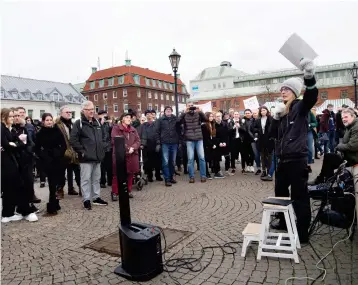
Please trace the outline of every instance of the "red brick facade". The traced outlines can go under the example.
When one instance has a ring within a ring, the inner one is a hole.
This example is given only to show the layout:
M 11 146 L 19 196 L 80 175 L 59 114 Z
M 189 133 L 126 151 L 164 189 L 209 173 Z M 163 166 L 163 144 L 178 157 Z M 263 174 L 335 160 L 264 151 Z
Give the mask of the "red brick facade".
M 316 106 L 320 106 L 325 100 L 329 99 L 329 100 L 349 98 L 354 102 L 354 86 L 348 86 L 346 87 L 322 88 L 319 89 L 319 95 L 318 100 Z M 243 96 L 231 98 L 222 98 L 218 99 L 206 100 L 194 101 L 195 104 L 202 104 L 206 103 L 210 101 L 212 102 L 213 110 L 221 110 L 219 109 L 228 110 L 230 107 L 238 111 L 242 111 L 245 110 L 243 100 L 247 99 L 253 96 L 253 95 L 250 96 Z M 259 103 L 263 105 L 266 102 L 273 101 L 281 95 L 277 93 L 273 93 L 271 94 L 262 94 L 257 96 Z
M 149 108 L 155 109 L 156 111 L 160 111 L 161 107 L 170 106 L 175 106 L 174 89 L 174 77 L 169 74 L 165 74 L 142 68 L 133 66 L 120 66 L 98 71 L 92 74 L 87 81 L 82 93 L 86 98 L 94 103 L 97 112 L 107 108 L 109 116 L 118 117 L 124 112 L 124 108 L 128 109 L 132 109 L 136 111 L 144 111 Z M 182 81 L 178 78 L 178 103 L 185 103 L 189 95 L 186 91 Z

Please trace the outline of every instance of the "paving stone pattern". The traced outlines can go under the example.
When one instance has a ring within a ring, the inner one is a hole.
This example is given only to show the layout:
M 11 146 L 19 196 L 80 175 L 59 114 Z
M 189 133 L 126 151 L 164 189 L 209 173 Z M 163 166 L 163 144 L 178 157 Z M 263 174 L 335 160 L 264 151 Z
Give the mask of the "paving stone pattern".
M 95 251 L 84 246 L 116 231 L 119 223 L 118 202 L 110 202 L 108 207 L 94 206 L 92 211 L 83 210 L 81 198 L 65 195 L 65 199 L 61 202 L 62 210 L 60 214 L 54 217 L 43 216 L 44 211 L 39 214 L 39 220 L 36 224 L 23 221 L 2 225 L 2 259 L 1 284 L 67 284 L 141 284 L 128 281 L 114 274 L 113 271 L 120 261 L 119 257 Z M 261 222 L 262 212 L 262 200 L 274 194 L 272 182 L 262 182 L 256 175 L 239 173 L 232 177 L 200 183 L 199 178 L 195 184 L 188 184 L 188 177 L 183 175 L 178 178 L 179 183 L 167 189 L 162 182 L 153 182 L 140 192 L 135 192 L 135 198 L 131 200 L 132 220 L 152 224 L 165 228 L 176 229 L 194 233 L 166 252 L 165 258 L 200 257 L 202 247 L 222 245 L 228 242 L 243 240 L 241 233 L 248 222 Z M 321 273 L 314 264 L 332 248 L 332 244 L 345 237 L 345 232 L 335 228 L 330 234 L 327 227 L 323 227 L 311 240 L 312 246 L 308 245 L 299 250 L 300 263 L 296 264 L 291 260 L 272 258 L 263 258 L 260 262 L 256 261 L 257 244 L 250 247 L 245 258 L 241 258 L 241 244 L 232 244 L 238 251 L 234 254 L 226 253 L 219 248 L 205 250 L 201 263 L 203 270 L 199 272 L 192 272 L 181 268 L 171 274 L 164 273 L 144 284 L 178 284 L 201 285 L 220 284 L 224 285 L 239 284 L 285 284 L 285 280 L 292 276 L 300 277 L 307 276 L 315 278 Z M 354 242 L 346 241 L 338 245 L 334 250 L 334 255 L 330 255 L 321 265 L 327 267 L 327 275 L 324 282 L 318 282 L 314 284 L 358 284 L 358 234 Z M 48 188 L 40 189 L 36 182 L 36 191 L 44 201 L 39 207 L 45 210 L 45 201 L 48 196 Z M 102 198 L 110 200 L 110 188 L 102 189 Z M 286 284 L 312 284 L 306 280 L 294 280 Z M 320 166 L 319 162 L 314 165 L 315 173 Z

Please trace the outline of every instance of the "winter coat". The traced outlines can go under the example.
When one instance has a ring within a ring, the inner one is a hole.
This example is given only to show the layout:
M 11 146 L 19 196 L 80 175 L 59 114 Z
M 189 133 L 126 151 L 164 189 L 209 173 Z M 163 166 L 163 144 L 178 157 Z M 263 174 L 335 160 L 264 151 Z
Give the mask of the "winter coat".
M 261 122 L 261 118 L 256 119 L 253 124 L 253 129 L 254 137 L 257 138 L 256 145 L 259 152 L 268 151 L 270 154 L 273 150 L 274 146 L 274 142 L 271 138 L 270 140 L 269 132 L 271 124 L 273 119 L 271 116 L 267 116 L 264 132 L 263 131 Z
M 23 186 L 23 183 L 20 175 L 19 162 L 20 155 L 21 151 L 25 146 L 15 133 L 10 131 L 2 122 L 1 125 L 1 145 L 2 149 L 1 154 L 1 192 L 10 191 L 15 191 L 19 189 Z M 9 145 L 10 141 L 11 142 L 15 143 L 16 147 Z
M 111 135 L 112 139 L 113 157 L 113 173 L 117 174 L 116 173 L 116 162 L 115 153 L 114 138 L 118 136 L 123 136 L 125 139 L 126 158 L 127 174 L 134 174 L 139 172 L 139 155 L 140 139 L 136 130 L 133 126 L 130 126 L 126 129 L 121 123 L 113 126 Z M 135 151 L 129 155 L 129 150 L 132 147 Z
M 104 159 L 105 153 L 103 143 L 103 139 L 101 126 L 97 119 L 93 118 L 91 124 L 89 121 L 82 113 L 81 118 L 74 123 L 70 136 L 70 143 L 74 150 L 78 153 L 79 161 L 82 163 L 100 163 Z
M 235 120 L 233 119 L 229 122 L 228 126 L 229 130 L 229 140 L 231 141 L 236 139 L 236 131 Z M 246 129 L 243 125 L 241 121 L 241 119 L 239 119 L 238 122 L 240 126 L 238 128 L 239 138 L 241 141 L 242 142 L 247 135 Z
M 342 113 L 340 110 L 338 113 L 337 111 L 336 118 L 336 132 L 339 138 L 343 138 L 345 129 L 345 127 L 343 123 L 342 117 Z
M 168 117 L 168 116 L 165 115 L 161 117 L 155 122 L 156 130 L 156 143 L 157 145 L 164 144 L 178 144 L 179 142 L 180 130 L 180 123 L 176 116 L 172 115 Z
M 185 141 L 198 141 L 203 140 L 201 125 L 202 123 L 207 121 L 207 120 L 203 112 L 199 111 L 200 112 L 188 112 L 181 115 L 180 120 L 184 125 L 184 137 Z
M 230 134 L 228 126 L 226 122 L 222 121 L 220 122 L 222 123 L 215 123 L 216 133 L 217 147 L 220 154 L 221 155 L 225 155 L 229 154 L 229 136 Z M 225 143 L 227 145 L 224 147 L 220 147 L 219 144 L 221 143 Z
M 35 152 L 39 159 L 42 167 L 45 171 L 53 171 L 61 169 L 65 164 L 65 160 L 64 155 L 67 148 L 64 136 L 58 126 L 54 124 L 54 127 L 42 127 L 40 131 L 36 135 Z
M 28 135 L 32 141 L 33 143 L 35 140 L 35 139 L 37 131 L 34 125 L 30 123 L 31 124 L 27 123 L 26 122 L 25 127 L 27 131 Z
M 146 149 L 147 151 L 151 152 L 155 151 L 155 150 L 157 143 L 157 135 L 156 124 L 153 122 L 146 122 L 141 125 L 140 129 L 141 137 L 140 135 L 141 141 L 141 145 L 143 145 Z
M 353 166 L 357 164 L 358 164 L 358 119 L 355 119 L 351 125 L 347 126 L 347 127 L 341 143 L 337 146 L 337 149 L 342 152 L 343 152 L 344 156 L 344 159 L 347 160 L 347 166 Z
M 101 125 L 102 133 L 102 135 L 104 151 L 107 152 L 112 152 L 111 134 L 112 129 L 108 122 L 106 122 Z
M 245 143 L 250 143 L 254 142 L 253 126 L 255 119 L 251 118 L 252 119 L 244 118 L 243 117 L 244 123 L 241 122 L 242 125 L 245 131 L 245 135 L 243 141 Z
M 72 128 L 72 123 L 70 119 L 66 126 L 63 120 L 66 120 L 61 118 L 60 116 L 56 121 L 56 124 L 63 136 L 66 143 L 66 150 L 64 156 L 65 161 L 69 164 L 79 164 L 78 155 L 74 150 L 70 144 L 70 136 Z
M 311 131 L 316 132 L 316 129 L 318 125 L 317 121 L 313 113 L 311 111 L 308 115 L 308 131 Z
M 271 125 L 270 136 L 276 139 L 276 154 L 282 161 L 287 160 L 296 160 L 307 159 L 308 151 L 307 139 L 308 119 L 308 115 L 312 107 L 316 104 L 318 96 L 318 89 L 315 87 L 316 81 L 314 77 L 310 79 L 304 79 L 306 89 L 302 100 L 298 99 L 295 100 L 291 103 L 289 112 L 283 116 L 278 120 L 273 120 Z
M 328 109 L 324 109 L 322 113 L 323 113 L 320 119 L 320 132 L 323 133 L 329 132 L 329 125 L 328 120 L 329 122 L 330 113 Z
M 216 136 L 215 137 L 211 136 L 211 134 L 209 128 L 206 123 L 203 123 L 201 126 L 203 137 L 203 142 L 205 158 L 206 161 L 209 162 L 214 159 L 214 154 L 216 150 L 218 147 Z M 213 149 L 214 144 L 216 147 L 216 149 Z
M 34 142 L 28 132 L 25 126 L 19 125 L 14 125 L 11 131 L 14 135 L 18 137 L 22 134 L 26 134 L 27 136 L 27 143 L 23 145 L 19 151 L 20 156 L 19 157 L 20 168 L 22 167 L 26 168 L 26 166 L 30 166 L 33 164 L 34 158 L 33 151 L 34 153 Z

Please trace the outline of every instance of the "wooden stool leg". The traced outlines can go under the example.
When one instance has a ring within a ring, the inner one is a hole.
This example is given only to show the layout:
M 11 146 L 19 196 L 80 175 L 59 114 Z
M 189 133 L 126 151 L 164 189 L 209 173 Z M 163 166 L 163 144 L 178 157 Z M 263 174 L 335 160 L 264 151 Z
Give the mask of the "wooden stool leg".
M 288 210 L 289 208 L 289 215 L 291 223 L 293 230 L 293 234 L 294 234 L 296 238 L 296 242 L 297 248 L 301 248 L 296 224 L 295 219 L 294 210 L 292 205 L 293 204 L 289 205 Z

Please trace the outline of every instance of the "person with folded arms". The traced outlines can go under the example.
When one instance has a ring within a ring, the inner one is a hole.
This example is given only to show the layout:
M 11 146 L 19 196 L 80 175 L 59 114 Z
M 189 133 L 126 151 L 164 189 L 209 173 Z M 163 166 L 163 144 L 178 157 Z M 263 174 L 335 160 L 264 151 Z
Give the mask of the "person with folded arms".
M 308 233 L 311 217 L 310 199 L 308 193 L 307 184 L 309 175 L 307 162 L 308 150 L 307 140 L 308 118 L 308 114 L 317 101 L 318 95 L 318 91 L 314 75 L 315 71 L 313 62 L 309 59 L 302 59 L 300 63 L 300 68 L 304 73 L 304 83 L 306 87 L 303 98 L 299 99 L 303 84 L 301 78 L 290 78 L 283 82 L 280 90 L 284 102 L 276 105 L 275 111 L 270 131 L 270 136 L 276 139 L 276 154 L 279 160 L 276 176 L 275 193 L 276 197 L 291 197 L 297 220 L 297 227 L 299 238 L 301 243 L 307 243 L 309 238 Z M 286 229 L 285 221 L 282 213 L 278 218 L 278 224 L 272 226 L 274 229 Z M 289 186 L 291 186 L 291 193 L 289 193 Z

